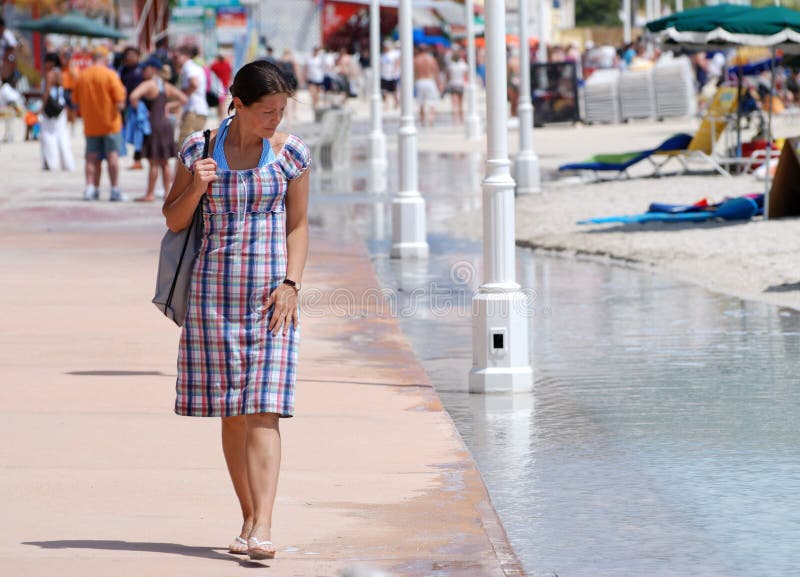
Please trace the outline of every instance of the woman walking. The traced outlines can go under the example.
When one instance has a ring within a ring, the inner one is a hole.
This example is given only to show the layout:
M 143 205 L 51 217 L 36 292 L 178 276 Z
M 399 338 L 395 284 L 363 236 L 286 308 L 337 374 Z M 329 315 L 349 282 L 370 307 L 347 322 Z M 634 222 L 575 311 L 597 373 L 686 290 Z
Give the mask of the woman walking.
M 44 63 L 43 107 L 40 123 L 40 136 L 43 170 L 56 170 L 73 171 L 75 167 L 67 125 L 67 101 L 62 83 L 61 63 L 59 55 L 55 53 L 49 53 L 45 56 Z
M 135 200 L 142 202 L 152 202 L 155 198 L 155 186 L 160 170 L 165 191 L 170 188 L 172 177 L 169 162 L 177 153 L 174 137 L 174 128 L 168 117 L 166 109 L 169 99 L 185 104 L 187 99 L 184 93 L 173 85 L 164 82 L 159 75 L 163 64 L 156 56 L 151 56 L 143 64 L 143 80 L 130 95 L 130 104 L 136 110 L 142 101 L 148 109 L 151 132 L 145 139 L 142 146 L 142 156 L 148 159 L 149 167 L 147 190 L 145 195 Z
M 308 249 L 308 168 L 311 160 L 307 146 L 296 136 L 275 133 L 296 86 L 273 64 L 258 60 L 241 67 L 231 87 L 233 117 L 226 118 L 211 137 L 211 158 L 202 159 L 204 142 L 201 132 L 189 135 L 181 148 L 176 178 L 162 208 L 169 228 L 176 232 L 188 226 L 199 203 L 202 208 L 204 224 L 203 243 L 194 268 L 187 313 L 179 347 L 176 413 L 189 416 L 222 417 L 222 447 L 243 518 L 241 530 L 229 547 L 230 553 L 247 554 L 253 559 L 270 559 L 276 555 L 270 530 L 281 458 L 279 418 L 293 416 L 298 340 L 298 295 Z

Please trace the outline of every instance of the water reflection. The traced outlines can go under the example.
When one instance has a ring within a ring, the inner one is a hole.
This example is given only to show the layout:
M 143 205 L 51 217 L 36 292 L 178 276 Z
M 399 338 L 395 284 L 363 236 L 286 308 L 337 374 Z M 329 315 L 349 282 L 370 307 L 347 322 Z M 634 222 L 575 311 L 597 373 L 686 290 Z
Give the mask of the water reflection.
M 535 314 L 531 316 L 532 354 L 537 385 L 532 395 L 480 396 L 466 394 L 471 357 L 470 298 L 476 282 L 458 282 L 451 273 L 457 263 L 468 262 L 481 271 L 481 244 L 461 238 L 447 225 L 454 214 L 480 206 L 480 190 L 476 158 L 421 154 L 420 167 L 428 210 L 431 257 L 426 261 L 388 259 L 387 199 L 360 202 L 351 207 L 352 225 L 365 237 L 384 286 L 396 292 L 400 311 L 412 304 L 416 314 L 400 314 L 400 323 L 477 462 L 512 543 L 530 576 L 598 577 L 628 575 L 668 576 L 685 575 L 754 577 L 795 574 L 800 564 L 800 515 L 793 505 L 800 483 L 800 432 L 797 415 L 800 404 L 800 313 L 719 295 L 647 272 L 588 261 L 569 260 L 518 250 L 517 277 L 522 287 L 536 289 Z M 449 291 L 451 308 L 434 307 L 436 291 Z

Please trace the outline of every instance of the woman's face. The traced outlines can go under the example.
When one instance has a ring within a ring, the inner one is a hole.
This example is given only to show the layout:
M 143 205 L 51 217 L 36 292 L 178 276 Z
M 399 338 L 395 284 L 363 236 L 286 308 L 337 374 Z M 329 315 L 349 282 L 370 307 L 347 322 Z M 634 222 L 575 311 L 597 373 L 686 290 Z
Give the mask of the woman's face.
M 142 70 L 142 75 L 144 79 L 148 80 L 152 78 L 157 74 L 158 70 L 150 66 L 145 66 Z
M 287 104 L 288 96 L 282 93 L 262 97 L 261 99 L 248 106 L 244 106 L 239 98 L 234 98 L 234 104 L 236 108 L 237 116 L 241 116 L 244 126 L 248 127 L 255 133 L 262 138 L 271 138 L 275 133 L 279 124 L 282 121 Z

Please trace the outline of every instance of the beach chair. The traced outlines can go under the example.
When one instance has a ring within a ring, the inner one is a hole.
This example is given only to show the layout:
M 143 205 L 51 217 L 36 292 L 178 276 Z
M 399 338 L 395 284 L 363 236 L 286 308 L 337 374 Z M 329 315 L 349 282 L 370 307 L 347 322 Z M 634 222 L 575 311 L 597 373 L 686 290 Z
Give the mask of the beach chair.
M 738 100 L 735 87 L 723 87 L 718 90 L 708 110 L 695 134 L 678 134 L 669 138 L 653 149 L 617 154 L 605 154 L 597 155 L 583 162 L 566 164 L 559 167 L 559 171 L 593 171 L 596 177 L 600 172 L 617 172 L 617 178 L 629 178 L 628 168 L 646 159 L 653 167 L 653 176 L 663 176 L 662 170 L 673 158 L 683 166 L 683 173 L 689 172 L 689 161 L 699 160 L 710 164 L 716 171 L 725 176 L 731 175 L 722 165 L 726 160 L 733 161 L 716 154 L 715 148 L 719 138 L 729 125 L 735 113 Z
M 667 139 L 657 147 L 653 149 L 623 153 L 595 155 L 586 161 L 561 165 L 558 171 L 590 171 L 594 173 L 595 177 L 599 177 L 599 173 L 611 172 L 616 174 L 617 179 L 630 178 L 629 168 L 645 160 L 649 161 L 654 168 L 656 173 L 661 165 L 653 159 L 654 154 L 685 150 L 689 145 L 692 139 L 692 135 L 678 134 Z
M 686 148 L 682 150 L 659 150 L 654 152 L 654 156 L 663 157 L 663 161 L 656 163 L 655 174 L 660 175 L 662 170 L 672 159 L 676 159 L 683 166 L 683 173 L 689 172 L 689 162 L 696 160 L 709 164 L 718 172 L 726 177 L 731 175 L 723 166 L 727 161 L 738 161 L 738 159 L 728 159 L 723 155 L 717 154 L 716 148 L 720 137 L 725 131 L 735 116 L 738 100 L 736 87 L 721 87 L 717 91 L 699 127 Z
M 311 155 L 319 165 L 321 169 L 330 171 L 347 168 L 350 162 L 350 132 L 351 114 L 349 110 L 332 108 L 325 111 L 321 118 L 321 125 L 316 137 L 305 139 L 306 144 L 311 148 Z

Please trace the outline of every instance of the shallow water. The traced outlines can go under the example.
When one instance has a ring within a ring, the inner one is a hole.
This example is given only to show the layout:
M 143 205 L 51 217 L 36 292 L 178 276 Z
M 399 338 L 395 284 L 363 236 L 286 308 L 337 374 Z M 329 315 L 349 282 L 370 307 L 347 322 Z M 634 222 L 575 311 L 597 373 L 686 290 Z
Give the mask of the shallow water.
M 517 281 L 536 292 L 530 313 L 535 388 L 532 394 L 482 396 L 465 393 L 471 360 L 471 297 L 480 277 L 481 246 L 446 229 L 454 211 L 479 209 L 481 165 L 472 157 L 420 155 L 421 188 L 427 201 L 431 258 L 421 262 L 389 259 L 389 204 L 351 196 L 353 223 L 367 240 L 379 275 L 397 303 L 400 323 L 477 462 L 513 546 L 531 576 L 594 577 L 629 575 L 668 576 L 678 575 L 733 576 L 794 575 L 800 568 L 800 516 L 794 498 L 800 487 L 800 312 L 715 294 L 651 272 L 620 266 L 517 251 Z M 347 203 L 347 198 L 331 196 L 316 208 Z

